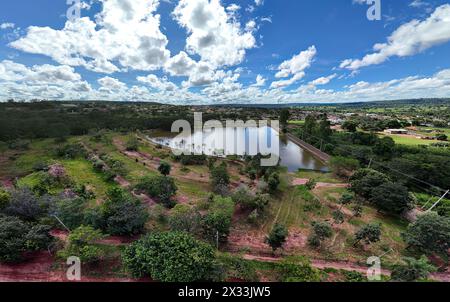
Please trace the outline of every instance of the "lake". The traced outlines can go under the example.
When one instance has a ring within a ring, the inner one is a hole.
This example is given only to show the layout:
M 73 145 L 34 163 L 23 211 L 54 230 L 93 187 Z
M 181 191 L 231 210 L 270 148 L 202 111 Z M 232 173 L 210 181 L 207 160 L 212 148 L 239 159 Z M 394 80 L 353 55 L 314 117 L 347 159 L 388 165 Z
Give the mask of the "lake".
M 181 135 L 177 133 L 163 132 L 157 132 L 148 137 L 153 142 L 174 149 L 192 152 L 196 151 L 200 152 L 203 145 L 203 153 L 210 156 L 223 156 L 225 149 L 230 150 L 230 145 L 235 146 L 233 154 L 238 155 L 242 155 L 245 153 L 255 153 L 259 152 L 260 148 L 250 147 L 250 138 L 266 138 L 268 147 L 276 146 L 276 142 L 279 141 L 279 148 L 275 148 L 274 153 L 280 155 L 280 165 L 287 168 L 289 172 L 296 172 L 300 169 L 307 170 L 313 170 L 327 172 L 328 167 L 308 151 L 303 149 L 291 141 L 286 139 L 281 139 L 278 132 L 268 126 L 261 128 L 227 128 L 220 131 L 204 131 L 202 140 L 202 132 L 198 131 L 192 134 Z M 198 144 L 195 148 L 192 143 L 202 141 L 204 144 Z M 257 146 L 257 144 L 252 144 L 252 146 Z

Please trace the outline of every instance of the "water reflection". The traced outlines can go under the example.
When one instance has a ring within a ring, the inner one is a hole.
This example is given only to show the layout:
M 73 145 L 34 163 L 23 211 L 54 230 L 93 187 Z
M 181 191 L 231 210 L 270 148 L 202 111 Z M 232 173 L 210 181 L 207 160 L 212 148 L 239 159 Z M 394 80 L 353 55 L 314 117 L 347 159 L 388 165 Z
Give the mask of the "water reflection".
M 274 150 L 280 157 L 280 165 L 288 168 L 288 172 L 295 172 L 300 169 L 324 171 L 328 171 L 327 166 L 315 157 L 308 151 L 303 149 L 291 141 L 284 139 L 280 139 L 279 133 L 269 127 L 263 128 L 241 128 L 225 129 L 221 130 L 217 129 L 210 132 L 203 132 L 203 144 L 200 143 L 202 138 L 201 132 L 196 132 L 192 135 L 183 136 L 171 133 L 160 133 L 148 138 L 154 142 L 172 148 L 192 152 L 202 152 L 207 155 L 214 156 L 222 156 L 233 146 L 234 154 L 239 155 L 246 153 L 255 154 L 259 152 L 258 145 L 258 137 L 267 139 L 267 146 L 272 148 L 272 143 L 275 139 L 279 141 L 279 150 Z

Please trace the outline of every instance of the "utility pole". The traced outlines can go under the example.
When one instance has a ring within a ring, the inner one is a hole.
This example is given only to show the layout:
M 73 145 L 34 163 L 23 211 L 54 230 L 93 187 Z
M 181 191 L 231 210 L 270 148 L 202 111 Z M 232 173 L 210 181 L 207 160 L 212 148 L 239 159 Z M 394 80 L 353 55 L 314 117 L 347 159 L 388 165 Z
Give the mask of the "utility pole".
M 447 191 L 433 206 L 426 212 L 429 212 L 437 206 L 444 198 L 450 191 L 450 190 L 447 190 Z

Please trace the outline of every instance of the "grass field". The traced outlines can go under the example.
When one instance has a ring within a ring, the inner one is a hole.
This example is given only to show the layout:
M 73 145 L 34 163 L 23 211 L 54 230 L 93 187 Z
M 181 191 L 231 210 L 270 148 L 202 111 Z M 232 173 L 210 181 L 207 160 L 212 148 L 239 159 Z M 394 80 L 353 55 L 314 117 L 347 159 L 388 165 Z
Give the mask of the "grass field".
M 91 163 L 86 160 L 82 159 L 76 159 L 74 160 L 65 160 L 61 161 L 65 168 L 68 175 L 75 183 L 88 186 L 95 194 L 97 199 L 104 199 L 108 190 L 116 186 L 114 183 L 106 181 L 103 175 L 94 171 Z
M 430 140 L 426 140 L 418 138 L 412 136 L 398 135 L 380 135 L 383 136 L 388 136 L 392 138 L 395 142 L 396 144 L 400 144 L 412 146 L 423 145 L 430 145 L 437 142 L 438 141 Z

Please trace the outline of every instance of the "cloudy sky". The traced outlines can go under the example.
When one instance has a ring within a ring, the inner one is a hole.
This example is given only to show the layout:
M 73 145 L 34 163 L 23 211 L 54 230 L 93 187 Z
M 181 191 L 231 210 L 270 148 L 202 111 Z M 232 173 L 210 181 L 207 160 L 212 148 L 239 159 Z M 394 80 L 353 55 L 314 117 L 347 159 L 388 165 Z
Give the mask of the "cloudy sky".
M 57 100 L 88 99 L 120 101 L 152 101 L 178 104 L 343 102 L 428 97 L 450 97 L 450 5 L 448 0 L 381 0 L 381 20 L 370 21 L 367 17 L 369 7 L 366 0 L 104 0 L 68 0 L 33 0 L 16 0 L 0 2 L 0 102 L 9 99 L 53 99 Z M 81 12 L 80 18 L 76 13 L 78 5 Z

